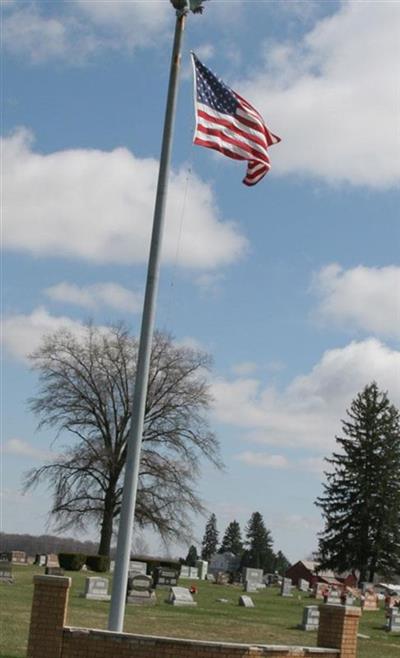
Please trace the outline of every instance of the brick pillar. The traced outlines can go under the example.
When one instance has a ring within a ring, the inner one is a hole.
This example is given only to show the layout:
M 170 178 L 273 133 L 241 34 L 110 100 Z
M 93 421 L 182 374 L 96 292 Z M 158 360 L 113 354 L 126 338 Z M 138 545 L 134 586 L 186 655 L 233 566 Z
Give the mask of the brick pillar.
M 28 644 L 27 658 L 60 658 L 62 645 L 62 629 L 65 624 L 68 601 L 68 597 L 71 581 L 70 577 L 50 576 L 34 576 L 34 588 Z
M 324 604 L 319 607 L 320 615 L 317 646 L 324 648 L 335 648 L 340 650 L 340 658 L 356 658 L 357 646 L 357 637 L 359 621 L 361 614 L 361 609 L 356 607 L 349 607 L 342 605 L 334 605 Z

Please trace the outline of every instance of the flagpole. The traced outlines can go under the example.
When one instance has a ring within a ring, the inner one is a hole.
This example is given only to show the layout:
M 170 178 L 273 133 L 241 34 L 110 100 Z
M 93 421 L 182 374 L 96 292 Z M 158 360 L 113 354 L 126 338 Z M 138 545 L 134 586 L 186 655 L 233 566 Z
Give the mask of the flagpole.
M 188 8 L 186 2 L 172 2 L 177 9 L 174 41 L 173 46 L 163 134 L 149 260 L 138 355 L 131 425 L 128 441 L 124 483 L 119 525 L 116 556 L 110 607 L 108 629 L 112 631 L 122 632 L 125 609 L 129 565 L 139 471 L 141 447 L 150 364 L 150 359 L 155 317 L 155 305 L 158 287 L 161 253 L 161 247 L 164 222 L 173 131 L 178 87 L 178 77 L 180 65 L 182 37 Z

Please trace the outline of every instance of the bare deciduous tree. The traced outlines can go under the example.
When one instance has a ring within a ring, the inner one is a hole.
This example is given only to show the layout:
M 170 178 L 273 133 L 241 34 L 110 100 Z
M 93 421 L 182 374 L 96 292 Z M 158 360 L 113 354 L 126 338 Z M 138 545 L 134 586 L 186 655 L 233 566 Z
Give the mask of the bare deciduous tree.
M 31 488 L 41 481 L 47 481 L 54 495 L 50 515 L 59 531 L 74 527 L 83 528 L 92 521 L 101 523 L 99 554 L 109 555 L 114 526 L 119 516 L 122 491 L 122 477 L 126 456 L 126 445 L 131 419 L 131 402 L 136 366 L 138 342 L 124 327 L 115 326 L 105 330 L 88 324 L 79 336 L 67 330 L 59 330 L 45 337 L 41 345 L 30 357 L 33 367 L 39 374 L 39 393 L 29 401 L 31 409 L 39 418 L 39 427 L 53 427 L 57 438 L 73 437 L 73 442 L 64 447 L 58 459 L 26 473 L 25 488 Z M 147 399 L 135 522 L 140 528 L 149 525 L 158 530 L 164 539 L 177 539 L 189 533 L 190 514 L 203 511 L 196 489 L 201 456 L 221 468 L 218 441 L 210 430 L 206 414 L 211 403 L 207 375 L 211 360 L 204 352 L 175 344 L 170 335 L 156 333 L 153 344 L 149 385 Z

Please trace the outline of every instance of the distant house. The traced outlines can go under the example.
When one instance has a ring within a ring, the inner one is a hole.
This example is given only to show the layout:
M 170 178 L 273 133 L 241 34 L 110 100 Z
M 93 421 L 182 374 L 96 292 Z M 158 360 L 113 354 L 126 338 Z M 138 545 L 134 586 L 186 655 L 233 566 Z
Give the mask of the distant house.
M 237 556 L 230 552 L 225 552 L 221 554 L 216 553 L 212 556 L 209 562 L 208 570 L 211 574 L 215 574 L 219 572 L 230 572 L 234 573 L 239 569 L 240 563 L 240 557 Z
M 311 588 L 317 583 L 325 583 L 331 585 L 340 585 L 340 584 L 352 587 L 357 586 L 357 577 L 350 572 L 343 574 L 336 574 L 331 570 L 319 570 L 319 562 L 313 561 L 301 560 L 292 565 L 286 572 L 285 576 L 291 579 L 294 586 L 298 585 L 300 579 L 308 581 Z

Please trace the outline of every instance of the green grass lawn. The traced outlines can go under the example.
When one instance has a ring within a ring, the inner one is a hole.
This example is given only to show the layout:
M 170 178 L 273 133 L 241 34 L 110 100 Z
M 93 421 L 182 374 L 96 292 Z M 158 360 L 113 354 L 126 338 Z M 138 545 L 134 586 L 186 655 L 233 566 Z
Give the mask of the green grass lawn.
M 158 605 L 150 607 L 127 606 L 125 632 L 220 641 L 316 646 L 316 632 L 302 632 L 297 627 L 302 617 L 302 610 L 305 605 L 312 605 L 316 602 L 304 594 L 299 594 L 290 599 L 280 597 L 277 589 L 266 589 L 251 595 L 256 606 L 253 610 L 237 606 L 241 588 L 230 586 L 222 586 L 196 581 L 199 591 L 195 598 L 198 603 L 197 608 L 180 608 L 169 605 L 164 602 L 168 590 L 157 590 Z M 0 617 L 1 623 L 0 658 L 25 658 L 33 587 L 33 574 L 43 574 L 43 567 L 14 567 L 15 585 L 0 584 Z M 370 639 L 359 639 L 358 658 L 400 658 L 400 636 L 390 635 L 384 629 L 384 609 L 377 612 L 365 612 L 360 623 L 360 633 L 368 635 Z M 83 591 L 86 576 L 96 574 L 69 572 L 72 582 L 67 625 L 103 629 L 107 627 L 108 603 L 88 601 L 79 597 L 79 593 Z M 186 580 L 179 583 L 186 587 L 191 582 Z M 228 599 L 228 603 L 217 602 L 219 598 Z

